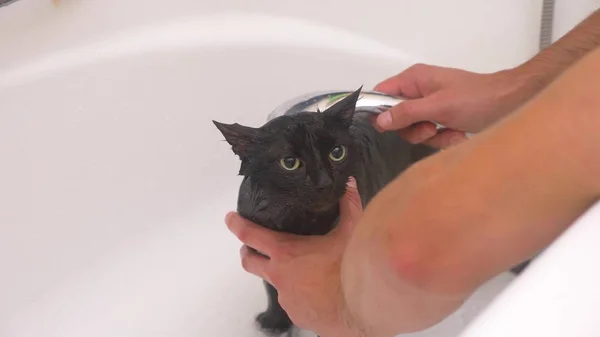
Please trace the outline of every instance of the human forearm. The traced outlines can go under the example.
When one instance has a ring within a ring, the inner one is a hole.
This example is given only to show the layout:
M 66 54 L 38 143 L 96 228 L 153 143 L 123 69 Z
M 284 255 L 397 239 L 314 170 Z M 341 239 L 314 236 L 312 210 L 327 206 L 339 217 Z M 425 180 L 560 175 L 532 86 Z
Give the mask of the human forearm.
M 492 172 L 487 178 L 516 189 L 506 190 L 515 196 L 506 195 L 504 199 L 508 210 L 532 217 L 522 217 L 522 226 L 517 226 L 518 222 L 512 222 L 504 229 L 525 230 L 516 240 L 517 246 L 499 240 L 507 250 L 500 255 L 503 266 L 482 263 L 493 270 L 510 267 L 511 263 L 525 260 L 544 247 L 572 222 L 577 215 L 597 198 L 599 189 L 597 177 L 600 173 L 600 162 L 597 154 L 600 149 L 600 102 L 597 91 L 600 86 L 597 75 L 600 71 L 600 51 L 596 50 L 587 55 L 583 60 L 568 71 L 531 103 L 487 135 L 482 135 L 482 146 L 473 157 L 473 167 L 482 172 Z M 487 226 L 490 235 L 497 231 L 496 226 Z M 470 171 L 475 177 L 483 175 Z M 508 175 L 500 180 L 500 173 Z M 499 204 L 496 212 L 503 212 Z M 518 247 L 525 249 L 527 253 L 519 251 Z M 500 172 L 497 168 L 504 168 L 505 172 Z M 494 190 L 503 190 L 497 185 Z M 536 205 L 526 201 L 537 201 Z M 527 246 L 536 243 L 537 247 Z M 551 218 L 542 218 L 544 214 Z M 482 163 L 477 168 L 476 162 Z M 484 278 L 490 275 L 483 273 Z
M 552 242 L 582 212 L 599 197 L 600 186 L 596 177 L 600 175 L 600 159 L 597 155 L 600 149 L 600 96 L 596 92 L 600 85 L 600 52 L 593 52 L 566 73 L 537 97 L 505 120 L 465 143 L 429 158 L 388 185 L 369 205 L 357 227 L 344 257 L 342 270 L 344 290 L 350 314 L 367 331 L 365 336 L 385 337 L 424 328 L 444 318 L 459 306 L 481 283 L 538 252 Z M 438 168 L 433 164 L 441 158 L 451 158 Z M 422 179 L 417 189 L 411 185 L 415 176 Z
M 508 115 L 531 99 L 572 65 L 600 45 L 600 9 L 590 15 L 566 34 L 547 48 L 541 51 L 530 59 L 515 67 L 487 75 L 495 85 L 490 87 L 496 98 L 492 100 L 493 104 L 489 107 L 485 107 L 485 115 L 484 125 L 489 126 Z
M 493 208 L 493 214 L 480 219 L 480 225 L 472 228 L 466 227 L 464 235 L 487 239 L 478 242 L 472 241 L 454 246 L 448 253 L 448 265 L 443 268 L 434 264 L 426 267 L 440 273 L 437 278 L 429 280 L 432 288 L 458 293 L 472 289 L 496 274 L 532 257 L 550 244 L 559 235 L 586 209 L 597 200 L 600 194 L 600 159 L 597 155 L 600 151 L 600 98 L 597 92 L 600 82 L 596 74 L 600 73 L 600 50 L 591 53 L 560 77 L 537 97 L 503 122 L 473 140 L 471 154 L 460 164 L 461 178 L 471 180 L 460 193 L 474 196 L 471 206 L 478 209 Z
M 531 59 L 508 71 L 514 73 L 514 78 L 518 81 L 522 81 L 525 87 L 523 91 L 528 91 L 534 94 L 538 92 L 551 82 L 564 71 L 583 57 L 590 52 L 600 46 L 600 10 L 596 10 L 584 20 L 547 48 L 541 51 Z

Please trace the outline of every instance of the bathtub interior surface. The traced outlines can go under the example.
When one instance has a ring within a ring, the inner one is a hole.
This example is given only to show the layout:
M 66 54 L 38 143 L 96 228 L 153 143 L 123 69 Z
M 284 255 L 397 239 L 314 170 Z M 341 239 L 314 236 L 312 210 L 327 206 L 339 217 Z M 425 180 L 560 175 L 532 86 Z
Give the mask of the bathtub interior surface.
M 0 179 L 0 264 L 4 276 L 0 280 L 0 335 L 7 337 L 44 336 L 262 336 L 254 327 L 253 316 L 265 307 L 265 295 L 260 281 L 244 272 L 239 264 L 239 242 L 224 228 L 223 215 L 234 208 L 239 181 L 237 160 L 212 123 L 213 119 L 256 126 L 262 124 L 271 110 L 285 99 L 309 91 L 336 88 L 372 87 L 380 79 L 411 64 L 406 56 L 394 49 L 373 46 L 367 54 L 359 47 L 372 42 L 348 37 L 347 45 L 332 47 L 315 39 L 277 44 L 260 33 L 252 44 L 233 39 L 220 43 L 185 34 L 186 26 L 169 25 L 171 38 L 146 39 L 155 29 L 134 31 L 47 54 L 0 73 L 0 137 L 2 164 Z M 425 336 L 453 336 L 513 278 L 507 273 L 488 283 L 466 306 L 441 325 L 421 334 Z

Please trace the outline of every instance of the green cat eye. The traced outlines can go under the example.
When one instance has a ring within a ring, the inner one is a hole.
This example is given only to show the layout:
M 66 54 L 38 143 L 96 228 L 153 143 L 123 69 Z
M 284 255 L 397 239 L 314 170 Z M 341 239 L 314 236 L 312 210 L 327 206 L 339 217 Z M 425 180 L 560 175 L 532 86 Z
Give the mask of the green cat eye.
M 343 160 L 346 156 L 346 148 L 342 145 L 338 145 L 332 149 L 329 155 L 329 158 L 332 160 L 337 162 Z
M 285 169 L 291 171 L 298 169 L 300 165 L 300 160 L 296 158 L 292 157 L 287 157 L 280 159 L 280 165 Z

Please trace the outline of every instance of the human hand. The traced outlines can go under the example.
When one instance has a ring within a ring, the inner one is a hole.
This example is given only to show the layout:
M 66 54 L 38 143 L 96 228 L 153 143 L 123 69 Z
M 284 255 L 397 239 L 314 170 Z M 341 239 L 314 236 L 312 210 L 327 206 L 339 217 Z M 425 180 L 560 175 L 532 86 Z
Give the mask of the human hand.
M 227 227 L 245 244 L 241 249 L 242 266 L 247 271 L 267 281 L 277 289 L 279 302 L 296 326 L 313 331 L 323 337 L 349 337 L 358 336 L 353 329 L 351 319 L 346 316 L 344 295 L 341 288 L 340 273 L 341 258 L 355 224 L 362 212 L 362 205 L 354 179 L 350 179 L 345 195 L 340 199 L 340 220 L 335 229 L 325 236 L 301 236 L 272 231 L 242 218 L 238 213 L 229 213 L 226 218 Z M 263 256 L 252 251 L 248 247 L 254 248 L 267 256 Z
M 465 132 L 475 133 L 481 131 L 512 111 L 536 93 L 528 75 L 518 68 L 487 74 L 476 73 L 463 70 L 421 64 L 417 64 L 377 85 L 373 90 L 394 95 L 405 96 L 407 100 L 393 107 L 376 118 L 376 126 L 381 130 L 397 130 L 404 139 L 413 143 L 422 143 L 439 148 L 444 148 L 466 140 Z M 443 125 L 446 129 L 436 130 L 436 126 L 433 122 Z

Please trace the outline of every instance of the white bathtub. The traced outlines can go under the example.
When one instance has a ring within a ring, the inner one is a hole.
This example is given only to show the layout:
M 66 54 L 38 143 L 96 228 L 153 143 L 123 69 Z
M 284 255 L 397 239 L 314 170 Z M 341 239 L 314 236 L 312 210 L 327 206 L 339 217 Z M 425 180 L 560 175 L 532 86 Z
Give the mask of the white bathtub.
M 224 213 L 235 208 L 238 162 L 210 120 L 260 125 L 274 106 L 297 94 L 321 89 L 369 87 L 418 60 L 488 72 L 516 64 L 535 52 L 539 2 L 506 1 L 492 6 L 475 0 L 458 2 L 424 1 L 352 3 L 314 0 L 295 3 L 268 0 L 258 3 L 235 1 L 144 1 L 144 8 L 137 1 L 113 0 L 20 1 L 0 10 L 0 256 L 0 337 L 262 336 L 254 327 L 253 316 L 266 306 L 261 281 L 243 271 L 238 262 L 238 242 L 223 226 Z M 456 336 L 513 278 L 505 273 L 487 283 L 457 314 L 419 336 Z M 501 310 L 536 286 L 524 283 L 538 281 L 535 271 L 515 283 L 509 294 L 472 328 L 487 330 L 487 325 L 514 319 Z M 446 14 L 453 8 L 469 8 L 460 20 Z M 508 28 L 498 12 L 512 18 L 513 24 Z M 549 272 L 542 261 L 536 265 L 538 274 Z M 437 15 L 427 8 L 434 5 L 442 10 Z M 365 10 L 377 17 L 364 19 Z M 482 336 L 474 329 L 469 336 Z

